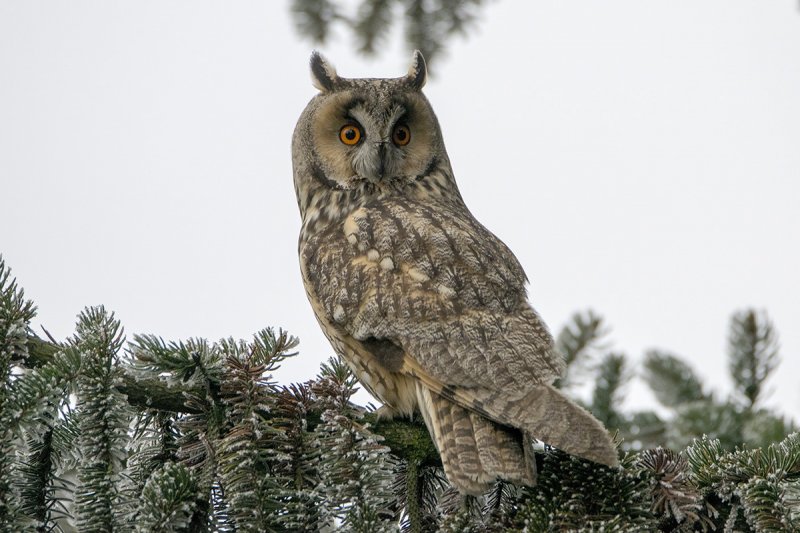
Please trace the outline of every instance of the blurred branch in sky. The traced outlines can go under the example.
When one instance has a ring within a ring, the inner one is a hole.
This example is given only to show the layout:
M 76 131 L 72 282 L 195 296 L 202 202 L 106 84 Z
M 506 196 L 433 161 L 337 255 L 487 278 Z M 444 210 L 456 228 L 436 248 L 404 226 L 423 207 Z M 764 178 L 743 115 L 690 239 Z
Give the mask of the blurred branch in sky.
M 567 388 L 576 381 L 576 375 L 585 370 L 585 361 L 591 358 L 593 351 L 601 350 L 607 348 L 602 341 L 603 337 L 607 335 L 609 330 L 603 323 L 603 318 L 589 310 L 581 313 L 575 313 L 568 324 L 561 330 L 556 340 L 556 350 L 563 356 L 566 368 L 562 376 L 557 382 L 557 386 L 561 388 Z
M 558 385 L 569 394 L 583 384 L 575 379 L 576 373 L 589 371 L 593 389 L 586 407 L 613 432 L 618 432 L 623 449 L 637 450 L 666 445 L 674 449 L 684 448 L 705 434 L 718 441 L 722 449 L 731 450 L 738 446 L 758 447 L 779 441 L 798 429 L 792 419 L 760 404 L 764 394 L 764 384 L 779 364 L 777 333 L 766 313 L 747 309 L 734 313 L 731 318 L 728 340 L 728 356 L 730 376 L 734 386 L 734 393 L 728 398 L 720 398 L 705 387 L 701 378 L 684 359 L 662 350 L 649 350 L 645 355 L 641 377 L 651 390 L 667 416 L 651 410 L 622 411 L 626 383 L 634 376 L 625 354 L 609 351 L 610 344 L 606 339 L 609 329 L 602 316 L 590 310 L 574 314 L 557 336 L 556 348 L 564 357 L 567 368 Z
M 771 322 L 764 312 L 758 313 L 752 310 L 744 310 L 735 314 L 731 320 L 730 330 L 728 343 L 729 347 L 729 361 L 730 371 L 737 391 L 750 407 L 756 403 L 763 391 L 763 384 L 779 363 L 777 336 Z
M 731 449 L 742 444 L 756 447 L 778 440 L 796 430 L 795 422 L 775 411 L 759 406 L 758 401 L 763 398 L 764 383 L 779 364 L 777 334 L 766 313 L 747 309 L 735 313 L 731 316 L 728 343 L 728 356 L 730 376 L 734 386 L 733 394 L 728 399 L 719 399 L 712 393 L 705 390 L 701 380 L 690 365 L 673 355 L 657 350 L 651 350 L 645 356 L 643 376 L 661 405 L 672 413 L 665 438 L 667 445 L 678 448 L 704 435 L 710 435 L 719 440 L 723 448 Z
M 291 10 L 298 33 L 318 45 L 325 44 L 331 35 L 331 27 L 339 22 L 354 34 L 359 52 L 368 55 L 378 54 L 396 19 L 402 17 L 406 42 L 411 49 L 420 49 L 429 64 L 443 51 L 448 40 L 455 35 L 467 36 L 469 30 L 475 22 L 484 0 L 362 0 L 354 12 L 347 12 L 351 4 L 327 0 L 291 0 Z

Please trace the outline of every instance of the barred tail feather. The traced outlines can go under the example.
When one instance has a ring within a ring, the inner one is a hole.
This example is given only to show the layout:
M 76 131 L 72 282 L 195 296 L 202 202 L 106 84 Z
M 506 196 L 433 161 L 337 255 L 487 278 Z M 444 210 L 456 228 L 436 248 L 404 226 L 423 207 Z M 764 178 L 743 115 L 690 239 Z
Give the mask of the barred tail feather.
M 529 485 L 535 484 L 536 474 L 535 463 L 530 446 L 525 445 L 520 431 L 497 424 L 474 412 L 460 406 L 430 390 L 422 384 L 418 384 L 417 389 L 420 411 L 439 451 L 447 478 L 462 494 L 481 495 L 498 479 Z
M 608 432 L 602 424 L 587 411 L 549 384 L 537 384 L 525 392 L 515 395 L 506 390 L 470 389 L 445 385 L 433 377 L 412 359 L 405 358 L 403 370 L 419 379 L 417 386 L 419 403 L 423 411 L 424 390 L 431 396 L 450 401 L 490 420 L 500 422 L 501 426 L 517 428 L 524 434 L 546 443 L 573 455 L 609 466 L 619 465 L 617 450 Z M 426 418 L 429 429 L 433 435 L 430 421 Z M 443 447 L 437 442 L 440 452 Z

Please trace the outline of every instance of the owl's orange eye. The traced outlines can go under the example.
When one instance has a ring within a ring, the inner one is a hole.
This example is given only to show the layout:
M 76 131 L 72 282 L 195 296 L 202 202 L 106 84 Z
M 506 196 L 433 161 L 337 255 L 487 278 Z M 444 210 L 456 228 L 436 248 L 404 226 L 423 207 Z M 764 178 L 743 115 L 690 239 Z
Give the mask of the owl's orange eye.
M 347 145 L 352 146 L 358 143 L 361 139 L 362 135 L 361 130 L 357 125 L 353 124 L 347 124 L 342 127 L 339 133 L 339 137 L 342 143 Z
M 398 146 L 403 146 L 407 145 L 410 141 L 411 136 L 410 131 L 408 127 L 404 125 L 399 125 L 394 128 L 394 131 L 392 137 L 393 142 Z

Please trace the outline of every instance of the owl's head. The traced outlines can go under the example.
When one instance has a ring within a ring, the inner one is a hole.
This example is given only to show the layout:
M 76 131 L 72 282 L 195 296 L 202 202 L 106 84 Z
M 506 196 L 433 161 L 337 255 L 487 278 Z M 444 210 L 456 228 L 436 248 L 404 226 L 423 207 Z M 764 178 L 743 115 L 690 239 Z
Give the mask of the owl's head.
M 357 192 L 372 192 L 391 189 L 397 190 L 422 179 L 441 166 L 449 166 L 438 123 L 430 104 L 421 91 L 427 75 L 425 62 L 421 52 L 415 51 L 407 75 L 397 78 L 377 79 L 373 78 L 353 79 L 338 76 L 333 66 L 316 51 L 311 58 L 312 83 L 320 91 L 310 102 L 298 121 L 293 140 L 293 160 L 295 168 L 295 185 L 302 211 L 305 194 L 321 188 Z

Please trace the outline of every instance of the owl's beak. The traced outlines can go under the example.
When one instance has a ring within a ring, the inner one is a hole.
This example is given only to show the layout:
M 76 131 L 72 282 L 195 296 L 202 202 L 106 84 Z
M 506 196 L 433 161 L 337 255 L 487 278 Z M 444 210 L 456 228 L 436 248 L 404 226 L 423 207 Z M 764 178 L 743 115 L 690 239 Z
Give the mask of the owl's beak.
M 358 174 L 362 179 L 366 179 L 371 183 L 377 185 L 386 178 L 386 176 L 392 173 L 393 166 L 391 158 L 392 154 L 388 147 L 388 140 L 383 140 L 379 141 L 374 141 L 370 144 L 364 147 L 359 153 L 359 157 L 355 163 L 355 168 L 358 169 Z
M 378 157 L 377 176 L 379 180 L 382 180 L 384 176 L 386 168 L 386 162 L 387 150 L 386 152 L 387 141 L 380 141 L 376 143 L 378 150 Z

